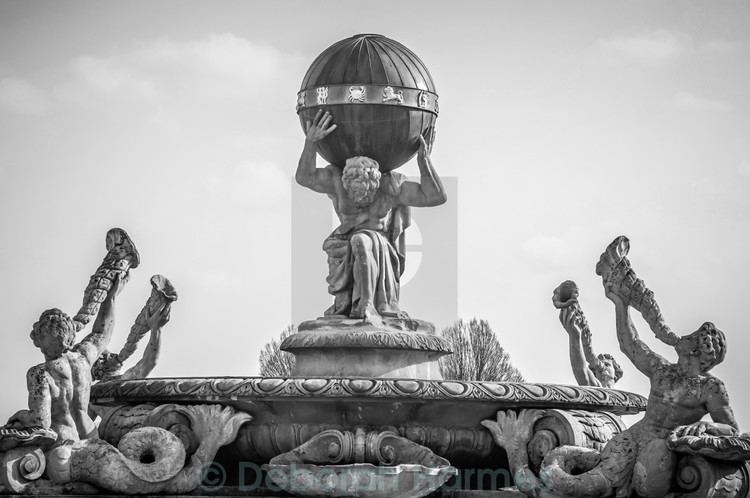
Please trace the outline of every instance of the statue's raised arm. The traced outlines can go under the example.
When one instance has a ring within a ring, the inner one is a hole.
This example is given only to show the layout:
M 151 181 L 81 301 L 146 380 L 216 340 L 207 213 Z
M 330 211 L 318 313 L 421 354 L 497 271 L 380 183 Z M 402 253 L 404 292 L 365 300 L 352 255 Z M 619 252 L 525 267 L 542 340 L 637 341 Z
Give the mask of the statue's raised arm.
M 615 304 L 617 335 L 621 350 L 641 372 L 650 377 L 657 368 L 669 364 L 667 360 L 650 349 L 648 345 L 641 340 L 630 316 L 629 307 L 632 306 L 640 311 L 658 338 L 672 345 L 676 344 L 675 335 L 666 325 L 653 298 L 653 293 L 645 287 L 643 281 L 637 278 L 627 258 L 630 246 L 628 237 L 620 236 L 607 246 L 596 266 L 596 273 L 602 277 L 606 297 Z
M 334 188 L 334 178 L 332 172 L 327 168 L 317 168 L 316 163 L 317 143 L 336 129 L 337 125 L 332 123 L 332 117 L 329 112 L 324 112 L 319 110 L 312 122 L 307 121 L 305 125 L 306 134 L 304 147 L 299 160 L 298 167 L 295 174 L 295 179 L 297 183 L 314 191 L 328 194 L 333 192 Z
M 606 353 L 597 355 L 593 350 L 591 332 L 590 328 L 578 301 L 579 292 L 577 284 L 571 280 L 567 280 L 559 285 L 553 292 L 552 302 L 555 307 L 560 310 L 559 317 L 561 323 L 569 336 L 569 353 L 571 365 L 575 378 L 579 385 L 611 388 L 622 376 L 622 369 L 612 355 Z
M 447 200 L 446 192 L 438 175 L 433 166 L 429 153 L 429 148 L 423 136 L 419 136 L 420 143 L 417 155 L 417 160 L 420 173 L 420 182 L 404 181 L 401 186 L 399 197 L 399 201 L 402 205 L 417 207 L 429 207 L 444 204 Z
M 637 369 L 647 376 L 651 376 L 656 369 L 660 366 L 668 365 L 667 360 L 652 350 L 645 342 L 641 340 L 630 316 L 628 304 L 617 294 L 609 290 L 606 295 L 614 303 L 616 311 L 616 327 L 618 340 L 621 350 L 631 361 Z

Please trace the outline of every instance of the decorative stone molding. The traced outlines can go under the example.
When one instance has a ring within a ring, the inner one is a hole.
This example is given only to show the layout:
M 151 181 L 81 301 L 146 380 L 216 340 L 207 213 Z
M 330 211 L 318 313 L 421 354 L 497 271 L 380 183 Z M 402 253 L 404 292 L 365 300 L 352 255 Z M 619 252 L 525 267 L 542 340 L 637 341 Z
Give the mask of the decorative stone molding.
M 615 435 L 626 429 L 624 422 L 618 416 L 605 412 L 595 412 L 580 410 L 568 410 L 554 409 L 546 411 L 541 419 L 535 425 L 532 437 L 528 444 L 529 462 L 533 469 L 538 470 L 545 455 L 554 448 L 566 445 L 581 447 L 601 451 L 609 440 Z
M 617 414 L 638 413 L 646 408 L 646 398 L 636 394 L 613 389 L 549 384 L 383 379 L 309 378 L 216 377 L 212 378 L 162 378 L 102 382 L 92 386 L 91 399 L 97 404 L 187 402 L 244 402 L 303 399 L 346 399 L 359 398 L 376 399 L 387 398 L 395 401 L 460 400 L 496 403 L 498 408 L 516 407 L 522 404 L 541 408 L 594 409 L 604 410 Z
M 750 460 L 750 434 L 745 434 L 734 436 L 718 436 L 705 433 L 699 436 L 691 435 L 685 435 L 679 429 L 671 433 L 667 440 L 667 446 L 672 450 L 679 453 L 702 456 L 718 460 L 742 462 Z
M 300 324 L 298 333 L 289 336 L 281 346 L 282 350 L 292 352 L 297 349 L 320 348 L 365 348 L 411 350 L 447 353 L 452 353 L 449 343 L 441 337 L 434 335 L 434 325 L 416 319 L 384 321 L 383 325 L 362 324 L 362 320 L 347 319 L 334 322 L 329 319 L 310 321 Z M 396 323 L 401 324 L 397 328 Z
M 677 490 L 677 496 L 684 498 L 744 498 L 750 495 L 750 466 L 746 463 L 723 462 L 695 455 L 687 455 L 678 461 L 675 476 L 675 483 Z
M 433 426 L 422 424 L 410 424 L 397 427 L 380 427 L 362 426 L 366 430 L 390 430 L 400 436 L 420 445 L 428 448 L 440 456 L 450 458 L 454 455 L 471 455 L 477 458 L 487 457 L 494 449 L 494 442 L 488 432 L 481 428 L 447 427 Z M 289 451 L 303 444 L 321 432 L 333 429 L 343 431 L 347 429 L 341 425 L 305 424 L 248 424 L 241 429 L 235 442 L 238 451 L 245 458 L 262 461 L 271 459 L 280 453 Z
M 275 457 L 265 467 L 271 479 L 288 492 L 298 495 L 356 496 L 365 498 L 386 497 L 419 497 L 427 495 L 441 486 L 458 471 L 446 459 L 436 455 L 427 448 L 397 435 L 390 431 L 369 431 L 359 428 L 353 431 L 326 430 L 291 451 Z
M 12 449 L 5 453 L 0 455 L 0 492 L 21 493 L 32 483 L 40 478 L 43 474 L 46 468 L 46 458 L 42 449 L 35 446 L 25 446 Z
M 437 94 L 429 91 L 414 88 L 398 87 L 387 85 L 357 84 L 346 84 L 344 85 L 330 85 L 303 90 L 297 93 L 297 112 L 307 108 L 325 105 L 364 104 L 373 105 L 391 105 L 414 108 L 427 111 L 436 115 L 439 113 L 438 98 Z

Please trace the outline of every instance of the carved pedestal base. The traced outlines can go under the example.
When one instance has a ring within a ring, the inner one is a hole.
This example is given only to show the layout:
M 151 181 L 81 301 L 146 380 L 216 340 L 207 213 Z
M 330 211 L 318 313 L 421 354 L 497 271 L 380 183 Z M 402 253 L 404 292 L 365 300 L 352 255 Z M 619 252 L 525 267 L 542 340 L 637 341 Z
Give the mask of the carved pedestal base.
M 417 498 L 425 496 L 436 490 L 457 473 L 448 460 L 436 455 L 427 448 L 389 431 L 379 432 L 357 428 L 354 432 L 333 430 L 323 431 L 295 449 L 274 458 L 265 466 L 270 478 L 286 491 L 298 496 L 329 496 L 375 498 Z
M 374 324 L 344 317 L 327 317 L 301 323 L 298 333 L 287 338 L 282 345 L 283 350 L 294 354 L 296 358 L 294 376 L 319 377 L 411 378 L 434 380 L 442 380 L 438 363 L 439 358 L 452 352 L 444 339 L 434 335 L 434 325 L 415 319 L 384 318 L 381 323 Z

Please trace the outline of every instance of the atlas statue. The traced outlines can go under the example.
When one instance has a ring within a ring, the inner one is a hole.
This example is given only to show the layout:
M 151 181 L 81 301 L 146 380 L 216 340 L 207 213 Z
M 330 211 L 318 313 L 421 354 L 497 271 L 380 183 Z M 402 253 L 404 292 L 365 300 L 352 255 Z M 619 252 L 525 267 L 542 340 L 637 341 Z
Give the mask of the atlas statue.
M 404 175 L 395 171 L 381 171 L 378 162 L 366 156 L 349 157 L 343 168 L 333 164 L 320 169 L 315 164 L 319 142 L 336 130 L 331 113 L 319 110 L 312 121 L 307 120 L 305 142 L 295 177 L 297 183 L 312 190 L 326 195 L 331 199 L 340 224 L 324 241 L 323 248 L 328 258 L 328 291 L 334 298 L 334 304 L 325 312 L 325 316 L 344 316 L 375 324 L 382 317 L 406 317 L 399 307 L 400 279 L 404 271 L 405 257 L 404 230 L 409 226 L 409 208 L 439 206 L 447 201 L 445 191 L 430 159 L 428 142 L 420 135 L 417 158 L 420 174 L 420 182 L 406 180 Z

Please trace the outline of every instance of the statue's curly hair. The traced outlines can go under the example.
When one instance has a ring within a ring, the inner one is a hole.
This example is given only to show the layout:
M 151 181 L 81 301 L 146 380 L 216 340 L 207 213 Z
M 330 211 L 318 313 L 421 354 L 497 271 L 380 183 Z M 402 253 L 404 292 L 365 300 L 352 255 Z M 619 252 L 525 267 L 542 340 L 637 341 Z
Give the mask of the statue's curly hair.
M 74 323 L 70 316 L 56 308 L 46 310 L 42 313 L 38 321 L 34 323 L 30 336 L 35 346 L 41 347 L 40 339 L 42 335 L 51 335 L 60 338 L 64 351 L 70 350 L 74 344 L 76 332 L 76 328 Z
M 623 372 L 622 368 L 616 360 L 611 354 L 607 353 L 602 353 L 597 355 L 597 360 L 596 364 L 592 368 L 595 374 L 600 373 L 602 369 L 602 361 L 606 360 L 610 360 L 613 366 L 615 374 L 615 382 L 619 381 L 623 377 Z
M 347 159 L 342 174 L 342 182 L 345 190 L 349 193 L 351 182 L 355 179 L 362 179 L 367 187 L 364 197 L 366 199 L 372 196 L 376 192 L 380 185 L 381 173 L 377 161 L 365 156 L 356 156 Z
M 697 335 L 698 339 L 699 352 L 701 356 L 700 364 L 701 368 L 706 372 L 723 361 L 726 355 L 727 343 L 725 334 L 711 322 L 705 322 L 697 331 L 683 338 L 687 339 Z

